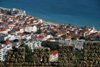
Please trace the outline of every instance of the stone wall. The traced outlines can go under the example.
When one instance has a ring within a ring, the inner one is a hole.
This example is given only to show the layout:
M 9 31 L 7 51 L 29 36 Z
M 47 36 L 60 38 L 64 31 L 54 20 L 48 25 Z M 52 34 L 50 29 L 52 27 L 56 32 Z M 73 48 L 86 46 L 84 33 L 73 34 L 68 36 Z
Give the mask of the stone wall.
M 40 60 L 42 56 L 43 58 L 43 62 L 41 63 L 49 63 L 50 61 L 50 48 L 44 47 L 46 48 L 36 48 L 34 49 L 33 62 L 36 63 L 40 63 Z
M 59 64 L 60 67 L 68 66 L 69 64 L 73 66 L 73 64 L 72 64 L 75 60 L 75 47 L 71 45 L 65 45 L 67 44 L 63 45 L 59 45 L 59 52 L 58 56 Z
M 59 51 L 58 62 L 51 63 L 49 60 L 50 56 L 49 57 L 50 53 L 50 48 L 44 47 L 46 48 L 35 48 L 34 52 L 35 51 L 33 56 L 34 58 L 33 62 L 26 62 L 16 61 L 16 63 L 14 59 L 14 61 L 12 61 L 12 57 L 13 59 L 15 58 L 16 60 L 15 54 L 20 52 L 19 48 L 18 51 L 12 53 L 13 50 L 10 50 L 8 57 L 10 56 L 10 58 L 9 57 L 8 62 L 3 63 L 3 62 L 0 63 L 0 67 L 14 67 L 12 66 L 16 67 L 14 66 L 18 67 L 16 66 L 21 67 L 27 67 L 25 66 L 30 67 L 100 67 L 100 42 L 93 41 L 89 42 L 91 41 L 87 42 L 85 42 L 84 45 L 84 60 L 75 60 L 75 47 L 71 45 L 65 45 L 67 44 L 63 45 L 59 45 Z M 41 62 L 40 61 L 41 57 L 43 57 L 43 60 L 45 61 Z M 25 51 L 26 50 L 22 51 L 23 55 L 24 57 L 24 55 L 23 51 L 24 53 Z M 20 57 L 17 57 L 18 60 Z M 9 55 L 13 55 L 11 56 Z
M 19 47 L 17 50 L 17 48 L 9 50 L 8 53 L 7 62 L 25 62 L 25 48 L 23 47 Z

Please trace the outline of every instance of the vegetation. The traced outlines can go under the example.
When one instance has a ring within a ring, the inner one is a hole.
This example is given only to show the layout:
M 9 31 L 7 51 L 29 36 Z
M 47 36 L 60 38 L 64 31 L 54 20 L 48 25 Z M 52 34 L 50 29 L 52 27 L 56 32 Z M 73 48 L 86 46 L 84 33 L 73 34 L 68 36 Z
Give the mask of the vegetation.
M 14 40 L 12 41 L 14 42 L 18 42 L 20 40 L 16 39 Z
M 50 51 L 58 50 L 59 46 L 59 42 L 53 42 L 47 41 L 43 41 L 41 45 L 44 47 L 50 47 Z
M 38 29 L 36 33 L 39 34 L 42 32 L 40 28 L 39 26 L 39 31 Z
M 87 40 L 89 39 L 83 36 L 78 39 L 81 39 Z
M 0 43 L 5 43 L 7 41 L 1 41 Z
M 12 47 L 15 53 L 16 52 L 18 51 L 16 47 L 15 46 Z
M 28 62 L 32 62 L 33 60 L 33 54 L 32 50 L 28 47 L 29 46 L 24 44 L 26 43 L 22 42 L 23 43 L 19 46 L 21 47 L 25 47 L 25 61 Z
M 57 32 L 53 30 L 52 30 L 50 34 L 53 36 L 55 36 Z
M 5 10 L 1 9 L 1 13 L 4 13 L 4 11 Z
M 66 35 L 62 35 L 62 37 L 61 35 L 62 39 L 66 40 L 64 39 L 66 39 Z
M 22 41 L 26 41 L 28 39 L 22 39 Z
M 83 50 L 78 50 L 78 48 L 75 52 L 75 60 L 83 60 L 84 56 L 83 55 Z
M 77 40 L 77 38 L 76 37 L 72 37 L 72 40 Z

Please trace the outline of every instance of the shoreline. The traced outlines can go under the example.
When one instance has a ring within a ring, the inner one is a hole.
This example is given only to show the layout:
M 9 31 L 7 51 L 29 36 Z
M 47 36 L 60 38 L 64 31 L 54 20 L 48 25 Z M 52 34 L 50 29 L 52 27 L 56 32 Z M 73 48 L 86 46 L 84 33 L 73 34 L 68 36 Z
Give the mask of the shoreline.
M 59 24 L 54 23 L 46 21 L 44 21 L 42 22 L 50 25 L 59 26 Z
M 42 19 L 43 21 L 42 22 L 47 24 L 50 25 L 59 26 L 60 24 L 59 23 L 55 23 L 48 21 Z M 0 7 L 1 8 L 6 9 L 10 9 L 8 8 Z M 82 26 L 77 26 L 73 25 L 76 27 L 80 27 Z M 96 29 L 98 31 L 99 31 L 100 34 L 100 30 Z M 29 16 L 33 16 L 33 17 L 35 16 L 31 15 Z M 25 14 L 28 15 L 30 14 Z M 12 10 L 11 8 L 10 10 Z M 21 9 L 20 8 L 20 10 L 21 10 Z M 23 10 L 22 9 L 22 11 L 23 11 Z M 91 28 L 91 27 L 90 26 L 90 28 Z

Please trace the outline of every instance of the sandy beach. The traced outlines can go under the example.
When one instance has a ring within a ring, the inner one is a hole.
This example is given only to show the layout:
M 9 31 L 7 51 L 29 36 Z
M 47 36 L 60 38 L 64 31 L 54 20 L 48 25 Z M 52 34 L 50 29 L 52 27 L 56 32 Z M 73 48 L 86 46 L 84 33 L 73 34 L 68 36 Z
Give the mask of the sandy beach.
M 60 25 L 58 24 L 45 21 L 42 22 L 44 23 L 56 26 Z

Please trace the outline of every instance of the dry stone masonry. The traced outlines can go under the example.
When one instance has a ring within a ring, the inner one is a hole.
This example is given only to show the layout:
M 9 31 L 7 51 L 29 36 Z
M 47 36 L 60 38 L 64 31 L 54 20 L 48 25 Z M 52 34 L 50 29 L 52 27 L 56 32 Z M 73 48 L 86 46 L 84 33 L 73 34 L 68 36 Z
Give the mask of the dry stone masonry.
M 34 51 L 33 58 L 34 56 L 33 62 L 25 62 L 25 48 L 21 47 L 23 48 L 19 48 L 15 50 L 9 50 L 8 53 L 8 57 L 7 62 L 2 62 L 0 63 L 0 67 L 27 67 L 25 66 L 30 67 L 100 67 L 100 42 L 96 41 L 88 41 L 84 43 L 84 60 L 75 60 L 75 47 L 73 45 L 69 45 L 63 44 L 65 45 L 59 45 L 59 51 L 58 62 L 50 62 L 50 48 L 45 47 L 43 48 L 44 47 L 35 48 Z M 43 60 L 41 63 L 40 59 L 41 60 L 41 56 Z

